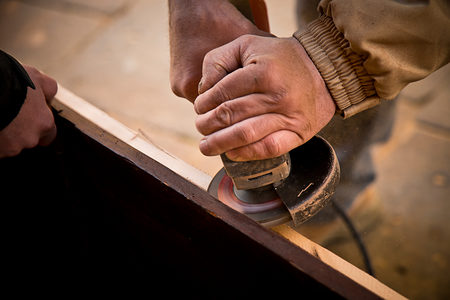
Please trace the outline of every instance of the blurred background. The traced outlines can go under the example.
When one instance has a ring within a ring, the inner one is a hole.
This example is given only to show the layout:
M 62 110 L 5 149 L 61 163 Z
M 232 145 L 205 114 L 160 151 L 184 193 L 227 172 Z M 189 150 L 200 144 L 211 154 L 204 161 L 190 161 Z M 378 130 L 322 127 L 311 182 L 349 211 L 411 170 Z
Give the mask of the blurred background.
M 169 66 L 168 17 L 166 1 L 124 0 L 24 0 L 20 1 L 0 0 L 0 49 L 9 53 L 25 64 L 32 65 L 53 77 L 63 86 L 101 109 L 137 132 L 142 137 L 212 176 L 222 167 L 219 157 L 205 157 L 198 151 L 198 143 L 201 137 L 194 127 L 195 114 L 191 104 L 186 100 L 176 97 L 171 91 L 168 78 Z M 450 67 L 448 65 L 424 80 L 410 85 L 399 95 L 393 135 L 387 143 L 374 147 L 373 153 L 378 173 L 376 186 L 381 199 L 380 215 L 375 225 L 361 232 L 378 279 L 408 297 L 416 299 L 446 299 L 450 298 L 450 200 Z M 291 36 L 296 29 L 295 1 L 266 0 L 272 32 L 279 36 Z M 330 250 L 364 270 L 364 265 L 355 243 L 347 232 L 347 238 L 339 238 L 326 245 Z

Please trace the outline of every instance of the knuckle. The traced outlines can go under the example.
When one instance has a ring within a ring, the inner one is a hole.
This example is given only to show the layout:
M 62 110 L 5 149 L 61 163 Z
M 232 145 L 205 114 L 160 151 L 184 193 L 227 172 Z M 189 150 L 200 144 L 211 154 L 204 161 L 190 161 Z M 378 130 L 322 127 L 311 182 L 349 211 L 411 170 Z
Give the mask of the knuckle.
M 195 121 L 195 125 L 199 133 L 201 133 L 203 135 L 208 135 L 209 133 L 209 131 L 207 127 L 206 128 L 207 121 L 205 121 L 203 117 L 197 117 L 197 119 Z
M 238 37 L 238 40 L 243 43 L 251 43 L 254 38 L 254 36 L 250 34 L 245 34 Z
M 49 98 L 53 98 L 56 94 L 58 90 L 58 86 L 56 81 L 53 78 L 47 77 L 44 79 L 48 82 L 47 83 L 45 86 L 47 91 L 46 92 L 47 95 L 49 95 Z
M 210 64 L 214 62 L 215 51 L 216 52 L 218 51 L 215 49 L 212 50 L 206 53 L 203 59 L 203 63 L 206 64 Z
M 228 69 L 226 62 L 223 61 L 218 59 L 212 63 L 212 65 L 216 71 L 220 74 L 224 74 L 228 73 Z
M 176 77 L 171 77 L 171 87 L 172 91 L 176 96 L 185 98 L 192 101 L 194 100 L 197 94 L 197 90 L 195 82 L 195 80 L 189 76 L 178 76 Z
M 52 120 L 50 121 L 45 123 L 44 130 L 46 132 L 51 132 L 55 130 L 56 128 L 56 124 L 55 126 L 54 120 Z
M 271 94 L 269 99 L 270 99 L 272 105 L 282 106 L 285 98 L 286 98 L 286 90 L 281 88 L 282 89 L 278 89 L 273 93 Z
M 221 73 L 226 71 L 226 64 L 223 57 L 221 56 L 221 52 L 217 49 L 213 49 L 206 54 L 203 59 L 203 65 L 208 67 L 209 68 L 211 67 L 217 71 Z
M 228 91 L 223 85 L 224 84 L 217 84 L 215 88 L 215 94 L 216 94 L 214 98 L 215 98 L 217 102 L 221 103 L 231 99 L 231 98 Z
M 263 143 L 263 150 L 266 157 L 275 157 L 281 155 L 280 146 L 279 142 L 274 138 L 271 136 L 270 136 L 266 138 Z
M 298 124 L 295 131 L 300 140 L 300 141 L 302 144 L 306 142 L 309 138 L 313 136 L 312 131 L 312 127 L 311 123 L 306 121 L 307 122 L 302 122 L 298 127 Z
M 303 137 L 304 136 L 309 136 L 312 131 L 312 126 L 311 122 L 307 121 L 303 123 L 300 129 L 301 129 Z
M 24 148 L 30 149 L 36 147 L 39 143 L 39 139 L 41 138 L 37 135 L 34 135 L 32 136 L 28 139 L 26 145 L 25 143 Z
M 170 75 L 170 86 L 172 91 L 175 95 L 180 96 L 180 92 L 181 92 L 179 81 L 179 77 L 173 74 L 173 73 L 171 74 Z
M 279 92 L 272 92 L 267 94 L 262 97 L 261 98 L 261 105 L 263 105 L 270 108 L 271 110 L 272 111 L 277 112 L 283 114 L 288 114 L 290 109 L 284 102 L 285 96 L 281 91 Z
M 39 125 L 39 128 L 40 132 L 45 133 L 52 131 L 56 126 L 54 120 L 53 115 L 49 109 L 46 109 L 45 113 L 42 114 L 41 121 Z
M 34 67 L 30 66 L 27 66 L 26 69 L 27 73 L 31 76 L 29 77 L 39 77 L 41 74 L 41 72 Z
M 237 126 L 234 130 L 233 134 L 240 143 L 245 144 L 250 143 L 253 141 L 255 134 L 255 133 L 254 129 L 250 126 Z
M 232 117 L 233 113 L 231 109 L 229 104 L 226 102 L 218 106 L 215 113 L 215 117 L 218 122 L 222 127 L 226 127 L 232 125 L 233 123 Z

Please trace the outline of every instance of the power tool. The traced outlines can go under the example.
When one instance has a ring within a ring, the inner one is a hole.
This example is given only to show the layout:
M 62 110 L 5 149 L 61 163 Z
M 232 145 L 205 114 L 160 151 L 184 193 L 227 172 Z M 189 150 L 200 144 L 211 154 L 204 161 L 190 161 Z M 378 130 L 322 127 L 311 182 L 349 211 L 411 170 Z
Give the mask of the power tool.
M 308 220 L 325 206 L 334 192 L 339 181 L 340 169 L 336 154 L 332 147 L 326 140 L 319 136 L 315 136 L 304 144 L 279 157 L 270 159 L 240 162 L 232 161 L 222 153 L 221 157 L 224 167 L 215 175 L 208 188 L 208 192 L 217 199 L 236 210 L 245 214 L 266 227 L 270 227 L 291 221 L 296 226 Z
M 283 155 L 271 159 L 241 162 L 236 162 L 227 158 L 225 154 L 220 155 L 224 166 L 214 177 L 208 188 L 208 192 L 217 199 L 238 211 L 243 213 L 265 226 L 270 227 L 291 221 L 296 226 L 309 219 L 327 204 L 339 181 L 340 169 L 334 149 L 326 140 L 319 136 L 315 136 L 305 144 Z M 267 8 L 264 0 L 229 0 L 242 14 L 250 20 L 261 30 L 270 32 Z

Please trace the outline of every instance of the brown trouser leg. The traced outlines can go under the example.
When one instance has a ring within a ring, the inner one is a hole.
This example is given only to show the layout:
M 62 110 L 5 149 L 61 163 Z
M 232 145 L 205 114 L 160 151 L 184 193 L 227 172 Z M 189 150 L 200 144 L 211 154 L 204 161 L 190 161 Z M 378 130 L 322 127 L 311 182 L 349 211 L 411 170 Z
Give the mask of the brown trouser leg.
M 376 173 L 373 165 L 370 151 L 372 146 L 376 143 L 383 142 L 389 138 L 393 124 L 395 107 L 395 100 L 391 101 L 386 101 L 377 107 L 354 116 L 348 119 L 344 120 L 339 116 L 335 116 L 332 120 L 319 134 L 330 142 L 336 151 L 340 163 L 341 171 L 341 178 L 340 183 L 334 195 L 334 199 L 342 208 L 347 209 L 352 203 L 356 196 L 368 186 L 375 181 Z M 299 28 L 305 28 L 306 24 L 318 17 L 317 6 L 320 1 L 316 0 L 297 0 L 296 14 Z M 314 221 L 327 221 L 334 216 L 330 205 L 316 216 Z

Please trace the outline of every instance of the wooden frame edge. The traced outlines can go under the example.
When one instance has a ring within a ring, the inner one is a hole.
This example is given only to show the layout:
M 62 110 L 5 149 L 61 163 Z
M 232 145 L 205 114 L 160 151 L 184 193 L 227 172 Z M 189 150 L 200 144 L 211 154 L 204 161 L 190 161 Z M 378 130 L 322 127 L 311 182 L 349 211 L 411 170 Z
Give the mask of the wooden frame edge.
M 120 144 L 124 144 L 136 150 L 132 162 L 146 171 L 146 156 L 158 162 L 199 188 L 206 191 L 208 187 L 211 177 L 169 153 L 147 141 L 137 133 L 106 113 L 63 87 L 59 85 L 57 94 L 52 104 L 53 108 L 64 118 L 70 121 L 81 131 L 118 154 L 124 154 L 116 147 L 121 147 Z M 326 249 L 303 236 L 285 224 L 272 228 L 272 232 L 288 240 L 291 244 L 314 257 L 360 287 L 369 292 L 374 298 L 393 299 L 404 299 L 406 298 L 363 271 Z M 252 233 L 253 227 L 259 225 L 253 222 L 248 222 L 248 228 L 239 227 L 248 234 Z M 341 290 L 337 287 L 337 292 L 347 298 L 352 298 L 352 292 Z M 291 261 L 292 264 L 298 264 L 302 262 Z M 285 251 L 295 251 L 291 247 Z M 312 274 L 316 279 L 319 274 Z

